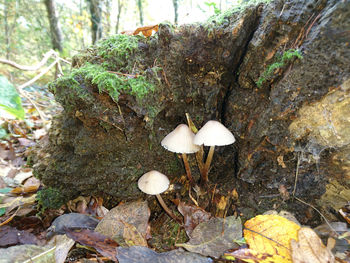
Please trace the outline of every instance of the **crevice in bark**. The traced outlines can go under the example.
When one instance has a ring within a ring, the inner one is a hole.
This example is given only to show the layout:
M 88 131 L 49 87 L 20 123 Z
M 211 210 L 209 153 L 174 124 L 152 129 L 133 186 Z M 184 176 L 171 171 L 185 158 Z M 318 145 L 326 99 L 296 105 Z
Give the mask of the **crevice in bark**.
M 255 33 L 259 27 L 260 23 L 261 15 L 261 6 L 257 8 L 256 20 L 255 18 L 255 20 L 253 29 L 248 36 L 248 37 L 244 46 L 244 49 L 241 56 L 240 56 L 238 64 L 231 70 L 229 70 L 234 77 L 231 80 L 226 91 L 224 96 L 223 97 L 222 103 L 220 111 L 220 116 L 221 122 L 225 124 L 225 115 L 227 106 L 227 102 L 230 95 L 233 89 L 234 83 L 238 83 L 239 74 L 238 73 L 239 69 L 242 64 L 248 50 L 249 45 Z

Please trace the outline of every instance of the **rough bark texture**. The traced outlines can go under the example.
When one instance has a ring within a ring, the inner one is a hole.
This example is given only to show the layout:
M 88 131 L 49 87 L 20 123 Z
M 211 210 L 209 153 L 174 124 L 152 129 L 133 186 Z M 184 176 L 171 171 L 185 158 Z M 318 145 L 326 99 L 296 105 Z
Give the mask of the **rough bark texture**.
M 90 8 L 91 22 L 92 42 L 94 45 L 102 36 L 102 17 L 101 19 L 102 13 L 102 6 L 101 8 L 102 2 L 99 0 L 88 0 Z
M 57 13 L 54 0 L 44 0 L 47 11 L 49 21 L 50 25 L 51 36 L 52 44 L 54 50 L 62 51 L 63 50 L 62 41 L 63 43 L 63 38 L 62 33 L 58 19 Z
M 233 146 L 217 147 L 209 177 L 210 181 L 218 184 L 217 188 L 226 191 L 236 188 L 240 196 L 240 205 L 246 214 L 260 212 L 276 206 L 290 209 L 301 204 L 291 200 L 284 203 L 279 195 L 279 190 L 293 191 L 297 169 L 296 196 L 312 203 L 317 199 L 320 205 L 327 210 L 329 205 L 336 209 L 349 197 L 350 159 L 350 54 L 349 49 L 350 1 L 275 0 L 268 4 L 251 5 L 245 8 L 232 10 L 203 24 L 185 25 L 175 29 L 162 24 L 157 35 L 149 39 L 137 38 L 137 47 L 129 50 L 123 59 L 114 50 L 121 38 L 110 39 L 74 58 L 75 73 L 55 82 L 51 87 L 57 99 L 66 109 L 53 123 L 48 140 L 36 157 L 35 171 L 45 184 L 60 189 L 68 197 L 93 194 L 116 200 L 137 198 L 141 195 L 136 186 L 137 179 L 145 172 L 155 169 L 167 174 L 174 180 L 185 172 L 173 154 L 160 147 L 160 140 L 180 123 L 186 123 L 185 112 L 189 112 L 198 128 L 211 119 L 221 120 L 235 135 L 237 141 Z M 120 93 L 118 103 L 108 87 L 102 85 L 101 77 L 92 77 L 83 70 L 86 62 L 102 65 L 105 70 L 131 75 L 123 83 L 144 75 L 146 83 L 156 88 L 143 97 L 127 89 Z M 321 199 L 328 195 L 339 201 L 329 204 L 329 198 Z M 190 155 L 191 166 L 195 167 L 194 159 Z M 198 171 L 193 168 L 194 175 L 198 177 Z

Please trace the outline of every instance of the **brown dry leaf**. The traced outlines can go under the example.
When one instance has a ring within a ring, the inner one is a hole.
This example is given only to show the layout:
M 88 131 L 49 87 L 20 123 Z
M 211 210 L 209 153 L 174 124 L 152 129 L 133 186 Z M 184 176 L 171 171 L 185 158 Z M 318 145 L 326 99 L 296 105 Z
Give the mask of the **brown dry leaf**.
M 312 229 L 306 227 L 302 227 L 298 232 L 298 242 L 294 240 L 291 241 L 293 263 L 307 263 L 311 262 L 316 263 L 334 263 L 335 259 L 331 251 L 327 247 L 323 245 L 322 241 Z
M 146 37 L 150 37 L 152 35 L 152 31 L 157 32 L 159 27 L 158 25 L 152 25 L 150 26 L 146 26 L 137 28 L 133 33 L 133 35 L 136 35 L 140 33 L 140 32 Z
M 189 205 L 183 202 L 179 201 L 178 205 L 178 209 L 180 213 L 184 216 L 184 227 L 186 232 L 189 237 L 191 237 L 191 235 L 196 226 L 203 222 L 207 221 L 211 218 L 211 214 L 207 212 L 203 209 L 197 206 L 191 205 Z
M 268 262 L 270 263 L 275 261 L 272 261 L 273 256 L 269 254 L 265 253 L 260 253 L 254 250 L 253 250 L 246 248 L 242 248 L 240 249 L 229 253 L 225 253 L 223 257 L 224 258 L 228 260 L 234 260 L 237 258 L 247 262 L 255 262 L 253 263 L 260 262 Z
M 139 232 L 135 226 L 130 224 L 126 222 L 123 222 L 124 226 L 123 238 L 128 246 L 143 246 L 148 247 L 147 241 L 146 240 L 143 235 Z
M 34 185 L 19 187 L 14 188 L 11 192 L 13 194 L 24 194 L 33 193 L 37 192 L 38 188 L 39 188 L 40 184 L 38 185 Z
M 267 254 L 272 256 L 270 257 L 264 257 L 260 262 L 291 263 L 291 252 L 290 241 L 293 239 L 298 240 L 297 234 L 300 226 L 293 222 L 283 217 L 276 215 L 259 215 L 245 222 L 244 237 L 251 250 L 253 250 L 259 254 Z M 244 260 L 248 262 L 257 262 L 253 260 Z
M 124 30 L 126 31 L 122 31 L 121 34 L 132 36 L 133 35 L 135 31 L 133 30 Z
M 120 204 L 109 211 L 106 215 L 97 226 L 94 230 L 111 238 L 122 245 L 125 241 L 123 236 L 124 234 L 125 222 L 132 225 L 136 227 L 137 231 L 146 238 L 149 224 L 148 222 L 150 215 L 150 211 L 148 205 L 146 201 L 137 201 L 121 204 Z
M 19 230 L 16 228 L 5 225 L 0 228 L 0 237 L 1 235 L 0 243 L 0 247 L 4 247 L 16 245 L 21 244 L 32 244 L 39 245 L 39 241 L 34 234 L 33 234 L 28 231 Z
M 117 253 L 116 248 L 118 245 L 118 243 L 99 233 L 88 229 L 84 229 L 77 231 L 72 230 L 70 229 L 66 229 L 66 235 L 70 238 L 77 242 L 78 242 L 83 245 L 95 248 L 102 255 L 111 259 L 115 262 L 118 262 L 116 255 Z

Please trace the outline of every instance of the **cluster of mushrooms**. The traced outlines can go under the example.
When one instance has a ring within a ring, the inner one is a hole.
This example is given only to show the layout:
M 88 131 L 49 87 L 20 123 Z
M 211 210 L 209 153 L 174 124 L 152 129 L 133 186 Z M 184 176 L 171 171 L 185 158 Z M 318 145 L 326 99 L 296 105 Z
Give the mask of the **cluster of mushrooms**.
M 210 165 L 213 157 L 215 146 L 223 146 L 231 144 L 235 142 L 235 139 L 233 135 L 224 125 L 219 122 L 214 120 L 209 120 L 195 135 L 192 131 L 186 124 L 180 124 L 161 141 L 161 145 L 168 150 L 175 153 L 181 154 L 188 179 L 191 187 L 196 185 L 194 180 L 191 174 L 191 170 L 187 158 L 187 154 L 202 152 L 203 153 L 203 146 L 210 146 L 210 148 L 205 162 L 203 162 L 203 154 L 201 154 L 197 160 L 201 176 L 201 181 L 202 185 L 207 185 L 208 181 L 208 174 L 210 169 Z M 159 202 L 166 212 L 175 220 L 180 223 L 183 221 L 174 214 L 167 206 L 160 195 L 168 189 L 170 183 L 167 176 L 157 171 L 153 170 L 144 174 L 138 181 L 138 186 L 141 191 L 147 194 L 156 195 Z

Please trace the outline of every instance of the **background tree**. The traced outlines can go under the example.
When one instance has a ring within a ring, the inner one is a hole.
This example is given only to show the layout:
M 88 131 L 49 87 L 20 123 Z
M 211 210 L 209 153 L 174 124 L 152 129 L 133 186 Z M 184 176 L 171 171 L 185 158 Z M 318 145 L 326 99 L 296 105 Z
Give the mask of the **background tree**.
M 143 24 L 143 11 L 142 0 L 137 0 L 137 4 L 139 13 L 139 20 L 141 27 Z
M 90 9 L 91 21 L 91 25 L 92 43 L 94 44 L 97 42 L 96 41 L 102 38 L 102 1 L 98 0 L 88 0 Z
M 178 10 L 179 0 L 173 0 L 174 14 L 174 23 L 177 24 L 178 22 Z
M 117 16 L 115 30 L 116 28 L 115 32 L 118 33 L 119 31 L 120 21 L 120 17 L 123 9 L 124 3 L 124 1 L 122 0 L 118 0 L 117 3 L 118 5 L 118 9 Z
M 61 28 L 59 23 L 58 16 L 56 11 L 55 2 L 54 0 L 44 0 L 50 25 L 51 38 L 53 49 L 62 52 L 63 50 L 63 38 Z
M 103 13 L 106 21 L 105 22 L 105 28 L 106 28 L 105 32 L 107 36 L 110 35 L 111 31 L 111 10 L 112 0 L 105 0 L 105 9 Z

